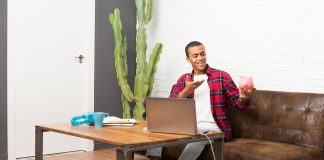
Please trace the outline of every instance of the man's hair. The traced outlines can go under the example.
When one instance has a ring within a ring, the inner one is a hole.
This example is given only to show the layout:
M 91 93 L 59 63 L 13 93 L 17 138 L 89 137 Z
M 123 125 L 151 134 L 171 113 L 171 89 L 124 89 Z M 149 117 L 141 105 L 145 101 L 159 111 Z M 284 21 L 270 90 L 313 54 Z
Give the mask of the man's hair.
M 198 46 L 202 45 L 203 47 L 203 44 L 201 42 L 197 41 L 192 41 L 186 45 L 185 50 L 186 56 L 189 57 L 189 50 L 188 52 L 189 48 Z

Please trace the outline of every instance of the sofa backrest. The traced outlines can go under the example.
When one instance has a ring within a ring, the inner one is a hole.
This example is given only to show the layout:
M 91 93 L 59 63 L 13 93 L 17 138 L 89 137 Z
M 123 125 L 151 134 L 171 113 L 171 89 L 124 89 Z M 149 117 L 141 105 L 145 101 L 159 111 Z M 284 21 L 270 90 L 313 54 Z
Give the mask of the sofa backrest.
M 233 109 L 232 116 L 232 125 L 234 137 L 250 138 L 259 139 L 263 139 L 280 142 L 294 144 L 323 150 L 324 138 L 324 94 L 304 93 L 285 92 L 275 91 L 265 91 L 259 90 L 254 92 L 251 96 L 250 104 L 248 108 L 244 110 Z

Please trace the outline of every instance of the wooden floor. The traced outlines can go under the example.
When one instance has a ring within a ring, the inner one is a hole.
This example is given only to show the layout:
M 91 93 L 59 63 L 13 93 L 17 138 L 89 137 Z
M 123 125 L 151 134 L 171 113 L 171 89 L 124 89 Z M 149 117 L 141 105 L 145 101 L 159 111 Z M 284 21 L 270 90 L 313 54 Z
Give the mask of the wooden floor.
M 105 149 L 103 150 L 99 150 L 88 152 L 84 152 L 68 153 L 56 155 L 50 155 L 44 156 L 44 160 L 115 160 L 116 158 L 116 156 L 115 149 Z M 135 154 L 134 160 L 149 160 L 144 156 Z

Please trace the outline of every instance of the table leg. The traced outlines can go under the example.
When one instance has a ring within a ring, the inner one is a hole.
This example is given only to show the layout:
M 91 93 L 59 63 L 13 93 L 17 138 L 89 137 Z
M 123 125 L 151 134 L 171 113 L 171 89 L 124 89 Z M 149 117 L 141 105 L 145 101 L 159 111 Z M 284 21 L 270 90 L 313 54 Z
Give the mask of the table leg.
M 224 143 L 223 138 L 221 139 L 215 139 L 214 142 L 213 146 L 214 148 L 216 159 L 217 160 L 223 160 L 223 159 Z
M 133 160 L 134 158 L 134 152 L 129 151 L 125 151 L 120 148 L 117 148 L 116 151 L 116 155 L 117 155 L 116 159 L 119 160 Z
M 43 130 L 40 128 L 36 126 L 35 129 L 35 160 L 43 160 Z

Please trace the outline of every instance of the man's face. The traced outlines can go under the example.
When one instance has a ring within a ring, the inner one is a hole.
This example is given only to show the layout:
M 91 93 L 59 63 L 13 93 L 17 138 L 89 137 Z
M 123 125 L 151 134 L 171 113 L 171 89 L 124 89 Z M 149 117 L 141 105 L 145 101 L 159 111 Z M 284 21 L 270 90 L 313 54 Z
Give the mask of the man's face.
M 201 74 L 205 73 L 206 65 L 206 56 L 205 47 L 202 45 L 198 45 L 200 46 L 190 47 L 188 50 L 188 56 L 190 56 L 186 58 L 188 62 L 190 62 L 193 68 L 195 74 Z

